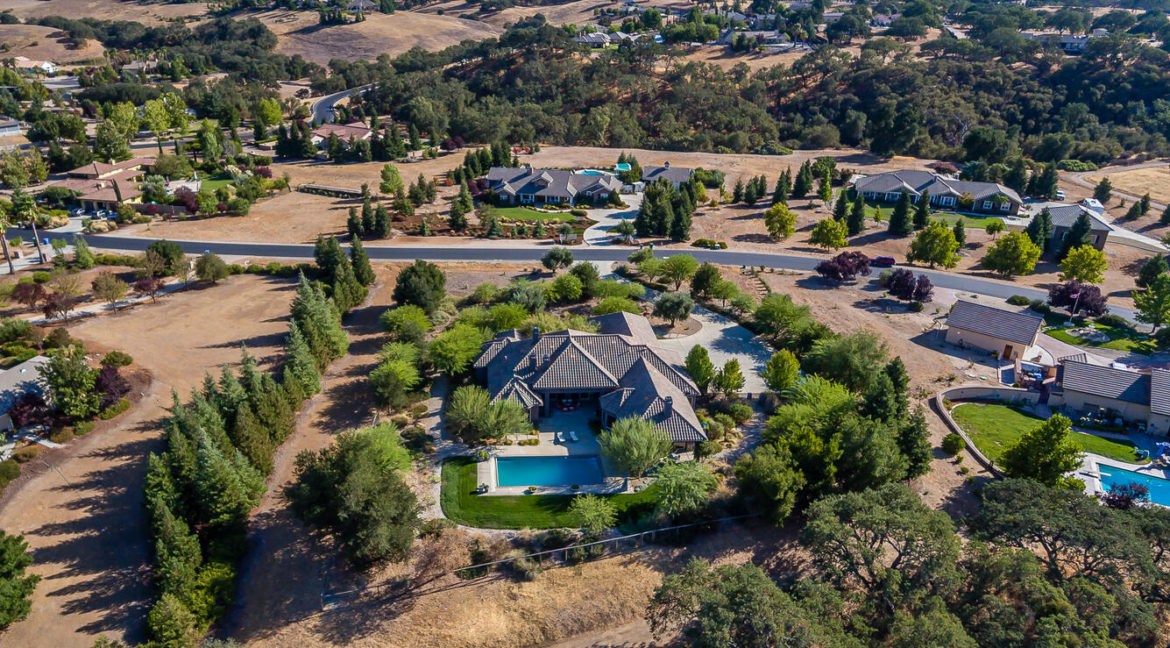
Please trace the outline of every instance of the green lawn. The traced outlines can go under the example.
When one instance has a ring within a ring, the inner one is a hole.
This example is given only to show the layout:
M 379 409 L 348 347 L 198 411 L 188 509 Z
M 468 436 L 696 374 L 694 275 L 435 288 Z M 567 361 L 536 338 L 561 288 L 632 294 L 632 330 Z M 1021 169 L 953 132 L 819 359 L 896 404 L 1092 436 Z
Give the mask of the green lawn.
M 529 528 L 536 529 L 576 527 L 578 522 L 568 511 L 574 495 L 533 495 L 513 496 L 477 495 L 476 462 L 471 458 L 459 457 L 446 461 L 442 468 L 441 506 L 446 517 L 457 523 L 475 527 L 513 529 Z M 656 489 L 652 486 L 638 493 L 607 496 L 618 511 L 620 525 L 650 511 L 654 505 Z
M 1126 327 L 1108 326 L 1096 323 L 1089 323 L 1093 327 L 1109 336 L 1109 341 L 1103 342 L 1088 340 L 1071 335 L 1066 328 L 1057 328 L 1044 331 L 1047 335 L 1066 343 L 1078 346 L 1106 348 L 1131 352 L 1148 355 L 1157 350 L 1155 342 L 1146 336 Z
M 948 225 L 953 225 L 957 219 L 962 218 L 966 228 L 984 229 L 990 222 L 1002 220 L 997 216 L 979 216 L 965 215 L 944 211 L 932 210 L 932 219 L 944 221 Z M 887 223 L 896 203 L 883 203 L 866 200 L 866 218 L 872 220 L 876 213 L 876 207 L 881 206 L 883 221 Z M 912 204 L 912 215 L 914 207 Z
M 567 211 L 547 213 L 538 211 L 524 207 L 500 207 L 494 209 L 493 213 L 499 217 L 511 220 L 568 222 L 575 220 L 575 217 Z
M 1007 405 L 965 403 L 957 406 L 951 411 L 952 416 L 984 455 L 993 461 L 998 462 L 1004 451 L 1018 440 L 1023 434 L 1041 423 L 1042 419 L 1016 409 Z M 1127 441 L 1118 441 L 1080 432 L 1073 431 L 1071 436 L 1082 450 L 1124 462 L 1139 464 L 1149 460 L 1139 460 L 1133 444 Z
M 232 184 L 232 179 L 228 177 L 215 176 L 217 177 L 202 180 L 200 187 L 201 191 L 206 191 L 213 192 L 222 187 L 227 186 Z

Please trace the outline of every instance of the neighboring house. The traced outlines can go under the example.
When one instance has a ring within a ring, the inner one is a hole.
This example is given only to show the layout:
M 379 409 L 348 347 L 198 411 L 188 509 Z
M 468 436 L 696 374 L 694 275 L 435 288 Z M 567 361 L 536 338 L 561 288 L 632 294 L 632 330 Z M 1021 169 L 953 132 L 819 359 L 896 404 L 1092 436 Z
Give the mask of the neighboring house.
M 0 116 L 0 137 L 13 136 L 18 136 L 22 135 L 22 122 L 2 116 Z
M 895 20 L 901 17 L 900 13 L 889 14 L 879 13 L 875 13 L 870 22 L 871 26 L 878 27 L 888 27 Z
M 1067 53 L 1080 53 L 1085 50 L 1090 40 L 1108 36 L 1108 30 L 1101 28 L 1093 29 L 1088 35 L 1076 35 L 1051 32 L 1020 32 L 1025 39 L 1036 41 L 1046 46 L 1053 46 Z
M 1101 251 L 1106 243 L 1109 234 L 1113 229 L 1111 225 L 1099 217 L 1100 212 L 1096 212 L 1082 204 L 1072 204 L 1070 205 L 1055 205 L 1047 207 L 1052 220 L 1053 228 L 1053 240 L 1058 243 L 1063 240 L 1076 221 L 1083 214 L 1088 215 L 1091 225 L 1091 233 L 1089 237 L 1089 244 Z
M 995 354 L 1002 359 L 1022 359 L 1030 356 L 1043 323 L 1043 316 L 1029 309 L 1009 310 L 960 299 L 954 305 L 947 319 L 946 341 L 953 344 L 978 348 Z
M 75 202 L 86 210 L 115 209 L 120 202 L 134 203 L 140 202 L 142 193 L 139 187 L 149 168 L 155 164 L 156 159 L 152 157 L 137 157 L 122 162 L 114 163 L 93 162 L 67 172 L 67 178 L 50 182 L 48 186 L 62 187 L 76 192 Z
M 505 398 L 520 402 L 535 422 L 562 406 L 595 407 L 603 426 L 621 418 L 638 417 L 654 422 L 679 447 L 687 449 L 708 438 L 692 407 L 700 392 L 683 367 L 682 358 L 675 352 L 659 347 L 652 327 L 644 317 L 622 312 L 591 318 L 601 331 L 597 334 L 570 330 L 543 334 L 535 328 L 528 338 L 515 329 L 503 332 L 487 343 L 474 365 L 475 378 L 485 385 L 494 401 Z
M 1059 367 L 1057 383 L 1060 387 L 1064 406 L 1074 413 L 1091 413 L 1095 415 L 1102 408 L 1115 412 L 1117 416 L 1128 421 L 1146 421 L 1150 419 L 1151 409 L 1151 387 L 1153 380 L 1151 374 L 1097 365 L 1078 359 L 1064 359 Z M 1158 379 L 1161 385 L 1170 385 L 1170 371 L 1159 370 L 1154 374 L 1161 374 Z
M 342 124 L 328 123 L 322 124 L 312 131 L 310 139 L 314 145 L 320 146 L 329 139 L 331 135 L 335 135 L 343 141 L 348 142 L 351 138 L 355 140 L 369 140 L 372 135 L 372 130 L 360 122 L 355 121 L 348 124 Z
M 27 393 L 45 394 L 45 388 L 40 378 L 39 368 L 48 363 L 48 357 L 38 355 L 22 363 L 0 372 L 0 428 L 0 432 L 10 432 L 16 428 L 8 412 L 21 396 Z
M 612 40 L 609 34 L 597 32 L 578 35 L 574 40 L 579 43 L 586 44 L 592 47 L 597 48 L 605 47 L 611 44 Z
M 740 35 L 755 40 L 764 47 L 785 45 L 791 43 L 791 40 L 784 34 L 776 30 L 758 30 L 752 31 L 725 29 L 716 42 L 723 45 L 731 45 L 736 37 Z
M 57 64 L 50 61 L 35 60 L 22 56 L 17 56 L 14 60 L 14 67 L 18 72 L 36 74 L 46 74 L 50 75 L 55 74 L 58 70 Z
M 672 183 L 676 189 L 683 183 L 689 181 L 693 174 L 693 170 L 689 168 L 679 167 L 672 167 L 668 160 L 662 166 L 654 167 L 644 167 L 642 171 L 642 181 L 647 184 L 652 183 L 660 179 L 666 179 Z
M 982 214 L 1017 215 L 1022 204 L 1020 196 L 1013 190 L 999 183 L 964 181 L 923 170 L 902 170 L 858 178 L 854 183 L 854 188 L 867 199 L 890 203 L 898 201 L 903 190 L 908 192 L 915 203 L 924 191 L 929 191 L 931 205 L 942 208 L 963 210 Z M 972 201 L 969 208 L 961 204 L 967 197 Z
M 607 201 L 612 194 L 620 193 L 622 183 L 617 177 L 609 173 L 585 172 L 560 169 L 540 169 L 526 165 L 519 167 L 492 167 L 486 176 L 487 182 L 501 204 L 552 204 L 587 202 L 597 203 Z

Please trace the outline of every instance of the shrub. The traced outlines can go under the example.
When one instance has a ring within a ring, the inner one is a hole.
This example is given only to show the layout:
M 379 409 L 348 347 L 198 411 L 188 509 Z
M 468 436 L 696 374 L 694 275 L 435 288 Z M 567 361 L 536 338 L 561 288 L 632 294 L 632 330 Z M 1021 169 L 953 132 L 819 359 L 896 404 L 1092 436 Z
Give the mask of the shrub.
M 1170 348 L 1170 328 L 1162 328 L 1154 334 L 1158 347 L 1162 349 Z
M 734 430 L 738 425 L 735 419 L 731 415 L 723 413 L 718 413 L 713 416 L 714 420 L 718 422 L 728 431 Z
M 1051 314 L 1052 308 L 1045 302 L 1037 299 L 1030 302 L 1029 307 L 1032 310 L 1043 315 Z
M 1006 299 L 1007 304 L 1018 306 L 1027 306 L 1031 304 L 1032 300 L 1025 296 L 1019 295 L 1013 295 Z
M 428 407 L 426 403 L 416 403 L 410 407 L 410 414 L 413 418 L 417 419 L 422 417 L 426 415 L 428 411 Z
M 83 436 L 93 431 L 95 425 L 94 421 L 80 421 L 75 424 L 73 431 L 74 436 Z
M 51 277 L 49 272 L 45 271 L 33 271 L 32 276 L 33 282 L 37 284 L 44 284 L 48 282 Z
M 19 477 L 21 470 L 20 465 L 11 458 L 0 463 L 0 489 L 4 486 Z
M 750 420 L 754 413 L 752 409 L 749 405 L 742 403 L 730 403 L 727 408 L 727 412 L 735 421 L 738 425 L 742 425 Z
M 125 367 L 133 363 L 133 359 L 129 354 L 119 350 L 115 350 L 105 354 L 101 360 L 102 366 Z
M 391 422 L 395 425 L 401 429 L 406 427 L 409 423 L 409 418 L 405 415 L 399 414 L 391 417 Z
M 716 454 L 722 450 L 722 445 L 714 440 L 709 440 L 698 443 L 695 449 L 696 458 L 704 458 Z
M 12 453 L 11 458 L 20 464 L 26 463 L 37 457 L 40 452 L 40 446 L 33 444 L 19 448 Z
M 965 447 L 965 443 L 960 435 L 956 433 L 951 433 L 945 436 L 941 444 L 944 452 L 950 455 L 957 455 Z
M 707 427 L 706 432 L 709 439 L 713 441 L 717 441 L 722 438 L 725 432 L 725 428 L 724 425 L 717 421 L 713 420 L 707 422 Z
M 922 312 L 925 307 L 923 303 L 924 302 L 914 301 L 908 304 L 908 310 L 912 312 Z
M 72 344 L 73 340 L 66 329 L 60 327 L 52 330 L 44 340 L 44 344 L 45 348 L 64 348 Z
M 126 411 L 131 405 L 130 401 L 124 398 L 121 398 L 115 403 L 103 410 L 98 415 L 98 417 L 103 420 L 109 420 Z
M 587 212 L 584 209 L 575 208 L 570 210 L 569 214 L 577 218 L 584 218 L 587 216 Z
M 510 563 L 510 567 L 514 574 L 522 580 L 531 581 L 537 577 L 542 569 L 535 559 L 526 557 L 518 557 Z
M 1123 318 L 1114 314 L 1106 314 L 1096 318 L 1096 322 L 1102 325 L 1112 327 L 1120 327 L 1124 328 L 1128 327 L 1127 321 Z
M 52 430 L 49 435 L 49 440 L 55 443 L 59 443 L 64 444 L 71 440 L 74 436 L 73 430 L 66 427 L 59 427 Z

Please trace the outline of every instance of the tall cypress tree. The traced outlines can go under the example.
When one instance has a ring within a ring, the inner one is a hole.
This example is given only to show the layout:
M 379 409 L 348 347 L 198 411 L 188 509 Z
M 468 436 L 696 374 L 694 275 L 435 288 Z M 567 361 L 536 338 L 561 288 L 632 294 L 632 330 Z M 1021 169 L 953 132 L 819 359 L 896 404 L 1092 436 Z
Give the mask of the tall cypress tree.
M 814 178 L 810 163 L 806 160 L 799 169 L 793 183 L 792 196 L 796 198 L 803 198 L 813 189 Z
M 351 244 L 350 255 L 355 277 L 360 284 L 364 286 L 372 285 L 376 279 L 376 275 L 371 266 L 369 258 L 360 240 L 356 240 Z
M 888 231 L 891 235 L 898 236 L 908 236 L 912 231 L 912 224 L 910 218 L 910 207 L 911 203 L 909 193 L 905 191 L 903 191 L 893 210 L 888 227 Z
M 320 389 L 320 381 L 315 359 L 295 320 L 290 322 L 289 332 L 286 342 L 286 364 L 291 369 L 291 374 L 306 394 L 316 394 Z
M 364 233 L 364 228 L 360 218 L 357 213 L 355 208 L 350 207 L 348 212 L 347 225 L 347 232 L 352 240 L 358 240 Z
M 1035 245 L 1039 246 L 1042 250 L 1046 250 L 1050 247 L 1053 230 L 1051 215 L 1048 209 L 1044 208 L 1040 213 L 1036 215 L 1025 229 L 1025 232 Z
M 966 243 L 965 225 L 964 220 L 961 216 L 956 221 L 952 229 L 952 232 L 961 250 Z
M 915 230 L 920 230 L 925 229 L 929 222 L 931 214 L 929 203 L 930 199 L 929 192 L 924 190 L 921 195 L 917 203 L 913 219 L 913 226 Z
M 791 172 L 790 168 L 786 168 L 779 176 L 774 190 L 772 199 L 774 204 L 778 203 L 786 205 L 792 184 Z
M 863 196 L 858 194 L 852 204 L 846 223 L 850 235 L 856 235 L 864 231 L 865 227 L 866 204 Z M 844 192 L 839 199 L 841 201 L 844 197 Z
M 375 216 L 374 235 L 379 238 L 385 238 L 390 236 L 392 225 L 389 214 L 383 204 L 379 203 L 375 211 Z
M 834 219 L 840 222 L 845 223 L 847 219 L 850 206 L 845 191 L 841 191 L 838 195 L 837 199 L 834 204 L 834 208 L 833 215 Z
M 361 222 L 362 232 L 366 235 L 372 235 L 375 231 L 375 214 L 370 202 L 369 198 L 365 198 L 361 210 Z

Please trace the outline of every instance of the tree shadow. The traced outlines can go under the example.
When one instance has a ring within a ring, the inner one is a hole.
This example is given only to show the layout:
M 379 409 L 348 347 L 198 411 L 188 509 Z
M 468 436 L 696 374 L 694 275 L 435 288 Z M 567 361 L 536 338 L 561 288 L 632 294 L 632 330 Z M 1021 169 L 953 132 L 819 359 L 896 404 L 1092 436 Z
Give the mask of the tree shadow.
M 740 242 L 763 243 L 773 243 L 775 242 L 768 234 L 752 233 L 746 233 L 742 234 L 735 234 L 730 238 L 734 241 Z

